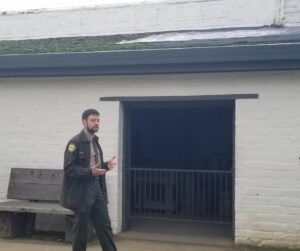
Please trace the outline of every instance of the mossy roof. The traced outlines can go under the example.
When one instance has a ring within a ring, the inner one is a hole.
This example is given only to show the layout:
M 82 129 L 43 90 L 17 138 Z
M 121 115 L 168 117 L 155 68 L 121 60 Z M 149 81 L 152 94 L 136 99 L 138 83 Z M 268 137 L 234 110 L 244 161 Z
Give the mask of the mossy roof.
M 168 48 L 199 47 L 230 45 L 237 44 L 235 45 L 256 44 L 268 44 L 292 42 L 300 42 L 300 35 L 296 34 L 270 35 L 255 37 L 221 38 L 223 39 L 196 39 L 180 41 L 136 42 L 134 42 L 135 40 L 149 36 L 156 35 L 167 34 L 167 32 L 163 32 L 159 33 L 151 33 L 129 34 L 122 35 L 100 36 L 71 37 L 59 38 L 36 39 L 22 40 L 8 40 L 0 41 L 0 55 L 17 54 L 55 53 L 85 52 L 102 51 L 127 50 L 157 49 Z M 128 43 L 120 43 L 123 41 L 132 41 Z

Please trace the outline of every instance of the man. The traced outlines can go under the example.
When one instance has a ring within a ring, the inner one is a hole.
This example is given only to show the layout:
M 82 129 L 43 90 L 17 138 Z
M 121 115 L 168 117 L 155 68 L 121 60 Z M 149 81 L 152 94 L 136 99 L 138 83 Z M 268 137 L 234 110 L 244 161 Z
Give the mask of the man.
M 106 172 L 112 170 L 116 164 L 115 156 L 107 162 L 103 162 L 103 153 L 99 143 L 98 138 L 95 134 L 99 131 L 100 116 L 98 111 L 94 109 L 88 109 L 83 112 L 82 116 L 83 130 L 69 141 L 66 148 L 64 156 L 64 175 L 62 188 L 61 201 L 62 206 L 73 210 L 74 214 L 74 220 L 72 236 L 73 240 L 72 243 L 73 251 L 85 251 L 87 244 L 87 236 L 89 219 L 93 223 L 97 236 L 103 251 L 116 251 L 117 249 L 113 241 L 113 235 L 107 205 L 108 201 L 107 196 L 105 177 Z

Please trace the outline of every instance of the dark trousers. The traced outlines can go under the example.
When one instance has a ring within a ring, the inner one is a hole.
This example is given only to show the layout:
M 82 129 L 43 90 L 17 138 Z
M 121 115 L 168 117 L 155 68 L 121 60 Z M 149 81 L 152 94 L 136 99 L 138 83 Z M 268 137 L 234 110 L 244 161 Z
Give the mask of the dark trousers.
M 87 238 L 89 220 L 93 223 L 98 239 L 103 251 L 117 251 L 116 247 L 113 240 L 113 234 L 107 206 L 101 189 L 98 183 L 91 183 L 88 187 L 88 194 L 86 199 L 89 206 L 87 212 L 74 212 L 73 236 L 73 251 L 86 251 L 87 243 Z

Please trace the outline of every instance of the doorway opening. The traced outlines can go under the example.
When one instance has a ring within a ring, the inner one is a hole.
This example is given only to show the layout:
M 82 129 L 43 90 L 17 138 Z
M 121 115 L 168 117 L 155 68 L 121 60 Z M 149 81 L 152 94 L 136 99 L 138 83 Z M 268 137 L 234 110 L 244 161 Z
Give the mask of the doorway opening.
M 125 165 L 126 169 L 125 182 L 125 194 L 124 217 L 127 230 L 137 230 L 144 226 L 150 231 L 154 230 L 156 224 L 161 230 L 168 225 L 173 227 L 166 227 L 165 232 L 183 228 L 198 229 L 198 233 L 203 235 L 200 226 L 216 226 L 214 231 L 226 227 L 227 236 L 232 236 L 234 186 L 233 182 L 234 150 L 234 118 L 235 104 L 233 100 L 214 101 L 180 102 L 138 102 L 125 105 Z

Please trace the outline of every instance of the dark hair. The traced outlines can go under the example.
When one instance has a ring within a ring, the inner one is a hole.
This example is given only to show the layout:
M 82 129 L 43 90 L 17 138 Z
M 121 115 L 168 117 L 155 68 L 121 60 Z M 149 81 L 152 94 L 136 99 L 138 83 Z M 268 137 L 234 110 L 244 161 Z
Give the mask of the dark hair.
M 85 110 L 82 114 L 82 120 L 86 119 L 91 115 L 96 115 L 100 116 L 99 112 L 95 109 L 89 109 Z

